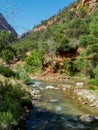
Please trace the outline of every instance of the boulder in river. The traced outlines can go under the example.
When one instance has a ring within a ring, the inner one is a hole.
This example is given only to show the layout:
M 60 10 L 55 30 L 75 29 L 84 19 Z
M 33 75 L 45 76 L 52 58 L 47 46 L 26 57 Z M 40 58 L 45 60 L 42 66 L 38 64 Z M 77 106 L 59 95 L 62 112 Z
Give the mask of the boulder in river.
M 95 116 L 88 114 L 82 116 L 78 119 L 82 122 L 87 123 L 91 123 L 95 121 L 96 120 Z
M 46 89 L 60 89 L 53 86 L 46 86 Z

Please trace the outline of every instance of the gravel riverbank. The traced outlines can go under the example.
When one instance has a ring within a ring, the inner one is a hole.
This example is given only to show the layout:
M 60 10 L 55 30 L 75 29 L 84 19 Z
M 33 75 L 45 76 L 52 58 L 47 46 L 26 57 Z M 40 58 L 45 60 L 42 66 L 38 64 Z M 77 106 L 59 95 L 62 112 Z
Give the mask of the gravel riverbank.
M 98 116 L 98 97 L 96 91 L 98 90 L 92 90 L 92 91 L 88 89 L 87 84 L 85 86 L 85 82 L 83 81 L 81 82 L 80 80 L 79 82 L 75 81 L 69 77 L 64 76 L 54 75 L 40 76 L 41 75 L 37 76 L 33 76 L 31 77 L 34 81 L 34 79 L 36 80 L 40 80 L 53 82 L 57 82 L 60 84 L 55 87 L 62 89 L 64 91 L 65 91 L 69 92 L 72 99 L 75 100 L 82 105 L 82 106 L 87 108 L 87 110 L 88 108 L 90 112 L 93 113 Z M 68 83 L 68 85 L 65 84 Z M 51 89 L 53 89 L 52 86 Z

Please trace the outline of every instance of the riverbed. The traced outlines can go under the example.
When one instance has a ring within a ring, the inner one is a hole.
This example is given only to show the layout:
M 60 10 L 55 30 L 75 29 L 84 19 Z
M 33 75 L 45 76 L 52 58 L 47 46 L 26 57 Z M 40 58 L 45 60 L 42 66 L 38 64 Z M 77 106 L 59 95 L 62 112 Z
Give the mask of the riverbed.
M 37 99 L 32 99 L 33 104 L 34 102 L 34 106 L 32 109 L 31 113 L 30 113 L 26 122 L 26 130 L 98 130 L 98 123 L 85 124 L 80 121 L 79 118 L 82 115 L 89 114 L 93 114 L 87 109 L 84 108 L 86 107 L 82 107 L 81 104 L 78 103 L 74 100 L 72 100 L 71 93 L 66 92 L 68 91 L 64 91 L 60 88 L 57 88 L 58 84 L 57 82 L 50 82 L 33 80 L 29 86 L 33 89 L 40 91 L 41 97 Z M 68 85 L 68 83 L 65 84 Z

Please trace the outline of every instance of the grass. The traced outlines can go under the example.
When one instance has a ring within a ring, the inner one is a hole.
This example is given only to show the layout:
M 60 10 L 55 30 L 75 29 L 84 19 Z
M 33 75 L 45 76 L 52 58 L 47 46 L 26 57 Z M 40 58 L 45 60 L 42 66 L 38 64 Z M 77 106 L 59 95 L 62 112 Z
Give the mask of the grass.
M 90 82 L 89 83 L 93 85 L 98 86 L 98 79 L 97 78 L 95 79 L 90 80 Z
M 10 67 L 2 65 L 0 65 L 0 74 L 1 74 L 6 77 L 15 77 L 16 75 L 16 74 Z
M 96 91 L 94 90 L 96 89 L 92 86 L 91 86 L 87 88 L 89 89 L 88 90 Z

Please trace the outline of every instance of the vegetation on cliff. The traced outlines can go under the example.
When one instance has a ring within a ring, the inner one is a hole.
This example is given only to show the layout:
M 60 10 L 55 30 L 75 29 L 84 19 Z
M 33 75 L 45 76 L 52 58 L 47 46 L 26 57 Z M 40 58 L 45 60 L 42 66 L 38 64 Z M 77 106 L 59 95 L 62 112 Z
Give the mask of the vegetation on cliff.
M 34 29 L 28 36 L 17 42 L 10 44 L 14 38 L 12 34 L 7 31 L 1 31 L 0 34 L 0 74 L 8 78 L 15 80 L 22 80 L 24 84 L 29 79 L 27 73 L 43 72 L 50 73 L 56 73 L 73 76 L 76 75 L 80 75 L 89 76 L 91 84 L 98 85 L 98 7 L 96 2 L 96 6 L 92 12 L 88 13 L 90 9 L 88 5 L 83 6 L 80 0 L 63 9 L 59 13 L 52 17 L 48 20 L 42 21 L 42 23 L 34 28 Z M 0 129 L 5 129 L 7 128 L 11 130 L 13 126 L 17 125 L 20 119 L 20 114 L 23 110 L 23 106 L 24 102 L 30 102 L 30 98 L 28 93 L 24 90 L 22 88 L 20 84 L 13 85 L 7 81 L 0 81 L 0 105 L 1 103 L 0 112 Z M 20 65 L 16 65 L 16 64 L 16 63 L 20 61 Z M 13 67 L 14 62 L 16 67 Z M 14 68 L 14 72 L 12 69 L 10 68 Z
M 25 38 L 14 44 L 13 45 L 14 48 L 18 50 L 22 50 L 23 53 L 29 51 L 36 50 L 36 52 L 40 54 L 41 51 L 44 55 L 43 56 L 43 62 L 40 61 L 40 69 L 45 70 L 51 66 L 51 70 L 48 72 L 55 72 L 64 73 L 72 76 L 78 73 L 88 76 L 91 78 L 98 78 L 97 76 L 98 56 L 98 51 L 97 53 L 98 47 L 98 19 L 98 15 L 97 2 L 95 3 L 96 7 L 95 5 L 90 13 L 89 12 L 90 8 L 89 3 L 87 4 L 81 3 L 81 1 L 77 1 L 72 4 L 59 12 L 58 14 L 52 17 L 48 20 L 43 21 L 40 25 L 36 26 L 32 32 Z M 31 57 L 32 57 L 31 53 L 30 56 L 25 60 L 26 65 L 25 66 L 28 64 L 27 59 L 29 59 L 29 63 L 33 61 Z M 32 64 L 29 64 L 29 68 L 31 66 L 32 69 L 31 72 L 35 72 Z M 59 57 L 63 59 L 61 64 L 57 58 L 58 57 Z M 33 58 L 37 59 L 36 58 L 36 53 L 35 56 L 33 54 Z M 52 22 L 50 26 L 49 21 L 53 21 Z M 39 60 L 35 61 L 39 64 Z M 44 26 L 47 28 L 42 28 L 42 26 Z M 68 61 L 67 57 L 70 62 L 65 62 Z

